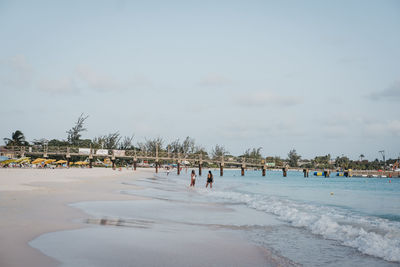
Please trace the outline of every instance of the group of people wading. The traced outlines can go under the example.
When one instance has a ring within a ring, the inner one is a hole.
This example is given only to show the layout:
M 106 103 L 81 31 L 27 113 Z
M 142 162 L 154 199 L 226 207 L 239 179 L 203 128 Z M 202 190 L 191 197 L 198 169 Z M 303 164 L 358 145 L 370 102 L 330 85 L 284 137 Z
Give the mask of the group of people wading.
M 209 171 L 207 177 L 206 189 L 207 188 L 209 184 L 211 189 L 212 188 L 213 180 L 213 176 L 211 172 L 212 171 Z M 191 180 L 190 187 L 194 187 L 195 186 L 196 176 L 195 170 L 192 170 L 191 175 Z

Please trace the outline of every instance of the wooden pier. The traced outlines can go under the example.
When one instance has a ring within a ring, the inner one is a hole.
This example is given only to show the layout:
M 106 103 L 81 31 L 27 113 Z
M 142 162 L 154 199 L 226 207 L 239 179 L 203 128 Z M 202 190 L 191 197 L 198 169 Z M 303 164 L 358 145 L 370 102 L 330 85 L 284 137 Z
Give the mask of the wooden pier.
M 177 164 L 177 174 L 180 175 L 182 163 L 188 163 L 192 166 L 197 166 L 199 175 L 202 176 L 202 168 L 205 163 L 219 166 L 220 172 L 220 176 L 223 176 L 224 167 L 240 167 L 242 176 L 244 176 L 246 168 L 261 169 L 263 177 L 267 168 L 265 159 L 255 159 L 242 157 L 228 156 L 223 156 L 215 158 L 211 158 L 206 155 L 199 153 L 189 153 L 185 154 L 179 153 L 173 153 L 166 151 L 158 151 L 158 148 L 154 152 L 130 150 L 102 149 L 67 147 L 28 146 L 30 147 L 7 147 L 8 152 L 15 157 L 19 157 L 30 156 L 47 158 L 52 157 L 61 157 L 67 160 L 69 165 L 71 157 L 87 157 L 89 163 L 89 167 L 93 167 L 93 161 L 97 158 L 101 159 L 110 158 L 114 170 L 115 168 L 117 159 L 127 160 L 131 162 L 134 170 L 136 170 L 139 161 L 147 161 L 153 163 L 155 168 L 156 174 L 162 164 Z
M 220 176 L 224 175 L 224 168 L 240 168 L 243 177 L 247 168 L 256 169 L 260 170 L 262 176 L 266 176 L 266 169 L 281 169 L 283 177 L 287 177 L 289 166 L 281 166 L 269 167 L 264 158 L 256 159 L 243 157 L 227 156 L 212 158 L 205 154 L 197 153 L 190 153 L 184 154 L 165 151 L 158 151 L 158 148 L 154 152 L 131 150 L 101 149 L 88 148 L 66 147 L 28 146 L 24 147 L 10 146 L 12 147 L 6 147 L 7 153 L 17 157 L 31 156 L 47 158 L 52 157 L 61 157 L 67 160 L 68 166 L 72 157 L 87 157 L 89 164 L 92 168 L 94 159 L 110 159 L 113 169 L 116 169 L 116 159 L 122 159 L 132 162 L 133 170 L 137 170 L 139 160 L 153 163 L 157 174 L 162 164 L 176 164 L 177 168 L 177 174 L 180 174 L 182 165 L 188 163 L 192 166 L 197 166 L 199 176 L 202 176 L 202 168 L 205 163 L 219 167 Z M 342 173 L 346 177 L 387 177 L 389 178 L 400 177 L 400 172 L 388 171 L 380 172 L 376 171 L 348 170 L 340 172 L 337 170 L 319 170 L 292 168 L 292 170 L 303 171 L 305 177 L 309 177 L 309 173 L 317 172 L 321 172 L 323 177 L 332 177 L 336 176 L 334 172 Z

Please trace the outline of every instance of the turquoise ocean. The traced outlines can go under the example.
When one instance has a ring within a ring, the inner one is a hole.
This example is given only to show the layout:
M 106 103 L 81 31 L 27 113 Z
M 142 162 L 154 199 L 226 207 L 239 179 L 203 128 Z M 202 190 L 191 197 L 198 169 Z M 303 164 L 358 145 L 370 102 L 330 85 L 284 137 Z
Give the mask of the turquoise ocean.
M 154 185 L 154 180 L 138 182 L 147 189 L 140 193 L 130 192 L 168 200 L 217 203 L 236 208 L 246 219 L 224 221 L 223 223 L 236 226 L 243 232 L 249 240 L 297 263 L 308 266 L 342 265 L 347 266 L 365 265 L 370 266 L 383 266 L 398 265 L 400 261 L 400 179 L 378 178 L 350 178 L 333 176 L 329 178 L 315 177 L 304 178 L 302 172 L 289 171 L 287 178 L 283 177 L 281 171 L 268 171 L 264 178 L 259 171 L 247 171 L 242 177 L 239 170 L 224 170 L 224 176 L 219 176 L 219 170 L 212 170 L 215 180 L 213 190 L 205 188 L 207 171 L 203 169 L 203 177 L 197 177 L 196 188 L 188 191 L 189 175 L 184 173 L 178 176 L 174 173 L 158 175 L 159 179 Z M 215 223 L 206 216 L 200 219 L 202 223 Z M 255 212 L 249 218 L 246 213 L 251 211 Z

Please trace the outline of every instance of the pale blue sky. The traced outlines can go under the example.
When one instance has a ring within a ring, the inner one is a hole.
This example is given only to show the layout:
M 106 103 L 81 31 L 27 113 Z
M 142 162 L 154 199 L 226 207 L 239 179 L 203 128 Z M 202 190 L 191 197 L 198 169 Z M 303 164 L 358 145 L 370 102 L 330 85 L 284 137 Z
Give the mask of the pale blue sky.
M 88 114 L 86 138 L 119 130 L 122 135 L 135 134 L 136 141 L 161 136 L 168 142 L 189 135 L 209 149 L 216 144 L 223 144 L 232 154 L 239 154 L 249 147 L 263 147 L 263 155 L 286 157 L 288 151 L 294 148 L 305 158 L 328 154 L 335 156 L 343 154 L 356 158 L 362 153 L 370 159 L 380 157 L 378 151 L 384 149 L 389 157 L 398 157 L 400 149 L 400 1 L 88 1 L 0 1 L 0 92 L 1 98 L 0 137 L 7 137 L 18 128 L 24 132 L 29 141 L 40 137 L 66 139 L 66 132 L 82 112 Z

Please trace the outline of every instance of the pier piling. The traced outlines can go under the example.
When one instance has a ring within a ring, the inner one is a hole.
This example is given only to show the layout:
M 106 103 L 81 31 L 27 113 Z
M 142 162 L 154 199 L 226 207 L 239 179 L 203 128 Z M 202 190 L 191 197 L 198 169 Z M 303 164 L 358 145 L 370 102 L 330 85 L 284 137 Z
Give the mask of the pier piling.
M 199 162 L 198 169 L 199 167 L 198 175 L 201 176 L 202 174 L 202 163 Z
M 116 159 L 115 154 L 113 150 L 112 155 L 112 159 L 111 157 L 112 165 L 112 169 L 115 170 L 116 168 L 116 163 L 115 165 Z
M 90 153 L 88 159 L 89 157 L 89 168 L 92 168 L 93 166 L 93 154 L 91 146 L 90 149 Z
M 283 173 L 283 177 L 287 177 L 287 175 L 288 167 L 283 167 L 285 168 L 282 168 Z
M 266 176 L 266 167 L 265 164 L 262 168 L 262 176 Z
M 158 144 L 156 147 L 156 158 L 155 163 L 156 173 L 158 173 L 158 167 L 159 163 L 158 154 Z
M 70 160 L 71 156 L 70 153 L 70 149 L 71 148 L 67 147 L 66 156 L 67 161 L 67 165 L 68 169 L 70 165 Z
M 222 161 L 220 164 L 220 176 L 223 176 L 223 170 L 224 164 Z
M 242 158 L 241 171 L 241 176 L 244 176 L 245 174 L 245 170 L 246 166 L 245 162 L 245 158 Z
M 202 163 L 203 163 L 202 159 L 202 155 L 200 152 L 199 159 L 199 165 L 198 166 L 199 170 L 198 173 L 199 171 L 199 176 L 203 175 L 202 174 Z

